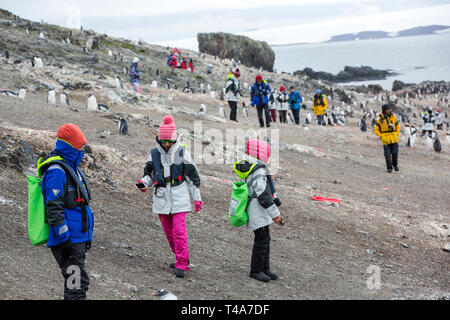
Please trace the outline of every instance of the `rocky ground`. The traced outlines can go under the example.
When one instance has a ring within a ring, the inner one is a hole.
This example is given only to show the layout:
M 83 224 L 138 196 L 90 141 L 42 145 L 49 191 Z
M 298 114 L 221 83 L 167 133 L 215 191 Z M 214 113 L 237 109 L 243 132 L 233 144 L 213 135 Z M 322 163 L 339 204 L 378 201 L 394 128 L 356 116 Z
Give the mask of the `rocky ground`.
M 251 108 L 249 117 L 244 119 L 240 108 L 238 125 L 223 119 L 218 110 L 223 101 L 211 97 L 209 92 L 192 94 L 150 86 L 155 77 L 143 74 L 142 94 L 135 94 L 125 80 L 124 89 L 114 88 L 113 78 L 124 66 L 100 50 L 95 53 L 99 61 L 91 66 L 81 58 L 84 54 L 77 45 L 62 47 L 60 41 L 49 39 L 42 41 L 26 34 L 18 24 L 0 29 L 0 43 L 24 50 L 11 50 L 12 55 L 24 57 L 35 50 L 42 53 L 45 66 L 41 69 L 33 68 L 25 62 L 17 64 L 2 62 L 0 66 L 0 89 L 17 90 L 23 85 L 28 87 L 25 100 L 0 95 L 0 275 L 1 299 L 62 299 L 62 277 L 49 249 L 44 247 L 32 247 L 27 236 L 27 188 L 25 174 L 33 173 L 37 158 L 54 147 L 57 128 L 68 121 L 80 125 L 88 140 L 84 167 L 91 184 L 95 219 L 94 242 L 87 258 L 87 269 L 92 282 L 87 296 L 91 299 L 152 299 L 151 293 L 160 288 L 166 288 L 182 299 L 446 299 L 450 294 L 450 254 L 442 248 L 449 244 L 450 226 L 450 149 L 442 132 L 443 150 L 440 154 L 426 149 L 425 139 L 418 139 L 415 148 L 405 148 L 406 136 L 401 135 L 399 173 L 386 174 L 382 148 L 374 133 L 359 131 L 360 103 L 365 103 L 368 109 L 380 107 L 380 95 L 387 97 L 390 93 L 373 94 L 356 89 L 344 91 L 351 96 L 354 114 L 345 127 L 294 126 L 274 124 L 268 135 L 275 145 L 279 134 L 279 166 L 275 178 L 278 194 L 283 203 L 281 213 L 286 222 L 285 226 L 271 226 L 271 268 L 281 276 L 279 280 L 264 284 L 248 277 L 253 235 L 244 228 L 234 228 L 228 223 L 227 214 L 232 182 L 237 178 L 230 163 L 206 164 L 207 155 L 213 150 L 219 155 L 224 146 L 211 135 L 221 133 L 225 136 L 230 129 L 257 129 L 256 110 Z M 190 249 L 191 270 L 184 279 L 176 278 L 168 264 L 174 260 L 157 217 L 151 211 L 151 193 L 144 194 L 134 189 L 133 182 L 141 177 L 147 154 L 154 144 L 155 131 L 166 113 L 172 114 L 192 153 L 201 142 L 203 156 L 197 162 L 201 177 L 204 208 L 199 215 L 191 213 L 187 220 Z M 208 63 L 215 63 L 215 73 L 208 79 L 213 91 L 220 91 L 231 63 L 206 56 L 198 60 L 199 70 L 191 74 L 177 72 L 177 81 L 199 84 Z M 143 44 L 142 58 L 144 67 L 160 68 L 165 82 L 171 71 L 164 68 L 167 49 Z M 319 83 L 290 75 L 264 72 L 274 85 L 296 83 L 307 100 Z M 420 105 L 438 103 L 435 94 L 399 101 L 399 107 L 410 115 L 420 111 Z M 70 108 L 46 104 L 48 87 L 55 87 L 59 96 L 65 85 L 70 94 Z M 89 93 L 94 93 L 98 101 L 109 105 L 109 111 L 87 112 L 84 104 Z M 313 194 L 341 199 L 340 207 L 310 200 Z M 129 136 L 118 135 L 117 120 L 121 114 L 128 120 Z M 372 270 L 380 270 L 380 289 L 370 289 L 366 283 L 373 274 Z M 244 82 L 250 83 L 258 70 L 240 66 Z M 206 120 L 196 116 L 201 103 L 207 106 Z M 62 54 L 45 57 L 45 50 L 64 50 L 66 56 Z M 348 104 L 336 96 L 329 100 L 337 105 Z M 241 151 L 240 146 L 225 144 L 227 150 Z M 131 58 L 135 53 L 122 48 L 120 52 Z M 96 74 L 82 74 L 89 66 Z M 420 120 L 411 116 L 412 123 L 419 125 Z M 196 129 L 201 120 L 202 132 Z M 302 124 L 306 113 L 302 109 Z M 36 23 L 35 28 L 47 27 Z

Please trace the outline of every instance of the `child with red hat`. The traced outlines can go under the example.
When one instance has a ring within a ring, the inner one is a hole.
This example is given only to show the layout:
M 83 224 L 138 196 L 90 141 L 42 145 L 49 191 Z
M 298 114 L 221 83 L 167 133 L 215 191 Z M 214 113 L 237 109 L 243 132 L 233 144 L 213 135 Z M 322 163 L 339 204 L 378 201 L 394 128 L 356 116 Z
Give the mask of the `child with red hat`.
M 45 208 L 45 220 L 49 227 L 47 247 L 51 248 L 52 253 L 62 272 L 64 279 L 64 300 L 84 300 L 88 289 L 89 278 L 85 268 L 85 262 L 86 252 L 91 248 L 94 221 L 93 214 L 89 205 L 91 199 L 91 195 L 87 180 L 82 170 L 78 167 L 84 155 L 84 150 L 87 140 L 78 126 L 74 124 L 68 123 L 58 127 L 56 146 L 54 150 L 38 161 L 38 174 L 42 179 L 42 191 Z M 78 267 L 81 285 L 75 287 L 67 286 L 73 271 L 68 271 L 69 267 Z
M 276 97 L 275 100 L 277 103 L 277 108 L 279 112 L 280 123 L 287 123 L 287 112 L 289 107 L 289 103 L 288 102 L 289 98 L 285 88 L 284 86 L 281 86 L 279 91 L 280 91 Z

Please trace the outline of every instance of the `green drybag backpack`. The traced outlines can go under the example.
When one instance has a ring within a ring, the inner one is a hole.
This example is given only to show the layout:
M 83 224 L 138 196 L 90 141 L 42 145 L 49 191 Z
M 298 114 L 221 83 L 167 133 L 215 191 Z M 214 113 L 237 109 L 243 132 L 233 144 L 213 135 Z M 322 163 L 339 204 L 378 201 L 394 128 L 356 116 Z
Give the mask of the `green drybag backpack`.
M 229 218 L 230 222 L 233 226 L 238 227 L 245 225 L 248 221 L 248 215 L 246 211 L 249 198 L 248 195 L 248 187 L 246 182 L 233 182 L 233 189 L 230 202 L 229 211 Z
M 33 176 L 27 175 L 28 191 L 28 233 L 30 241 L 32 245 L 37 246 L 46 243 L 48 238 L 49 232 L 49 228 L 45 221 L 45 208 L 41 185 L 42 183 L 42 179 Z

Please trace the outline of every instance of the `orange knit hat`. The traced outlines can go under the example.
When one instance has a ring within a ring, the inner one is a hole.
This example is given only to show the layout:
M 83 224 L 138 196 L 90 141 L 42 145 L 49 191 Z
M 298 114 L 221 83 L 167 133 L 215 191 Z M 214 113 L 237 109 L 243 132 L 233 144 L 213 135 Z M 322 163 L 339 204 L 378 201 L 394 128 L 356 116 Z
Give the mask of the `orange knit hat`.
M 78 126 L 74 124 L 68 123 L 59 127 L 57 133 L 57 138 L 69 144 L 73 147 L 77 149 L 86 144 L 87 141 L 84 135 Z

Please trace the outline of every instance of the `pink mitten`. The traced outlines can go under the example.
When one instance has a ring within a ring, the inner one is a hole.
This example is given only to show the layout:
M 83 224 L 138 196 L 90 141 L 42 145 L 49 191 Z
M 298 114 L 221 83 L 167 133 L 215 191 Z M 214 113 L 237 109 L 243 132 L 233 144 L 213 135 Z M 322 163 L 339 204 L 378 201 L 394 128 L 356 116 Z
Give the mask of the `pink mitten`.
M 195 212 L 196 212 L 200 211 L 203 207 L 203 201 L 194 201 L 195 208 Z

